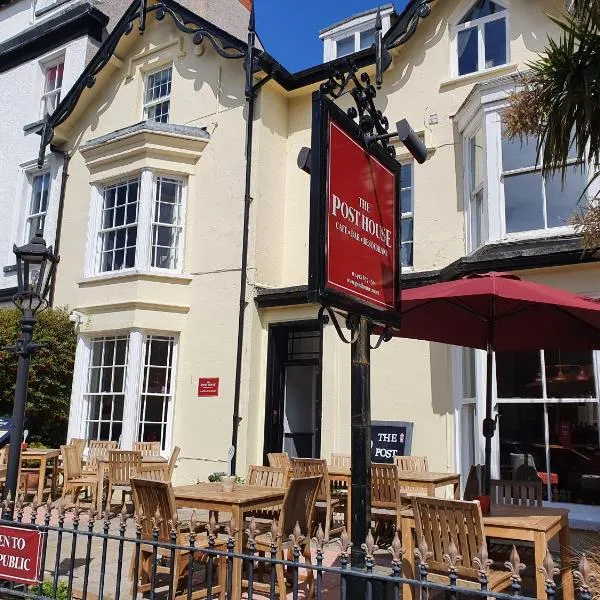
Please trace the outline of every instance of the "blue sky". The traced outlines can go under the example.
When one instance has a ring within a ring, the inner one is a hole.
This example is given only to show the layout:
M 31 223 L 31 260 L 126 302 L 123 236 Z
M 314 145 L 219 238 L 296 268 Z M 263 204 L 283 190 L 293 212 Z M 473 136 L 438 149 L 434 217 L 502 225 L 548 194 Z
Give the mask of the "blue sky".
M 322 43 L 318 36 L 319 30 L 350 15 L 382 5 L 393 3 L 398 13 L 406 4 L 407 0 L 382 0 L 378 2 L 374 0 L 255 0 L 256 20 L 257 32 L 266 50 L 290 71 L 295 72 L 322 63 Z

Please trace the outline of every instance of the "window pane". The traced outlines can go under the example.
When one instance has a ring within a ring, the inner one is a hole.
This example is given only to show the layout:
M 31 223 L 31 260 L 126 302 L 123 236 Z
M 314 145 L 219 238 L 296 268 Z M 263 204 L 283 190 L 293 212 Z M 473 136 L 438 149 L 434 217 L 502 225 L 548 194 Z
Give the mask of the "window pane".
M 545 350 L 545 357 L 547 398 L 591 398 L 596 396 L 592 351 L 569 351 L 565 350 L 557 351 Z
M 165 450 L 165 436 L 168 414 L 168 406 L 172 399 L 171 386 L 171 379 L 174 338 L 159 336 L 147 336 L 145 344 L 145 352 L 142 394 L 140 404 L 139 424 L 138 437 L 139 441 L 161 441 L 161 448 Z
M 461 23 L 467 22 L 501 12 L 505 10 L 504 7 L 491 0 L 477 0 L 461 21 Z
M 506 20 L 502 18 L 484 24 L 485 56 L 485 67 L 490 68 L 496 66 L 506 64 Z
M 462 395 L 463 399 L 472 399 L 476 397 L 475 365 L 475 350 L 471 348 L 462 347 Z
M 544 229 L 542 185 L 542 177 L 540 171 L 516 175 L 504 176 L 505 211 L 506 233 Z
M 478 70 L 478 52 L 477 27 L 466 29 L 458 32 L 458 74 L 461 75 L 471 73 Z
M 471 196 L 470 207 L 470 221 L 471 249 L 477 249 L 483 242 L 484 237 L 483 232 L 483 190 L 479 190 L 476 194 Z
M 503 126 L 502 139 L 502 165 L 503 171 L 509 171 L 523 168 L 536 166 L 537 150 L 537 140 L 527 137 L 513 139 L 509 139 L 505 134 L 505 129 Z
M 360 49 L 362 50 L 371 47 L 375 42 L 375 29 L 369 29 L 371 30 L 364 31 L 360 33 Z
M 354 39 L 354 35 L 339 39 L 336 43 L 336 56 L 339 57 L 350 54 L 354 52 L 354 46 L 355 44 Z
M 541 355 L 539 351 L 526 351 L 522 352 L 496 352 L 497 394 L 499 398 L 542 398 L 542 392 Z
M 401 265 L 404 267 L 413 267 L 413 245 L 412 241 L 407 243 L 402 243 L 401 248 Z
M 559 173 L 547 178 L 545 183 L 546 187 L 547 219 L 547 227 L 557 227 L 569 225 L 572 217 L 577 210 L 580 197 L 587 183 L 585 172 L 580 165 L 574 165 L 569 167 L 563 184 Z
M 473 137 L 469 139 L 470 169 L 471 190 L 473 191 L 483 183 L 483 134 L 481 128 Z
M 413 218 L 403 218 L 401 221 L 401 241 L 404 242 L 413 240 Z
M 412 187 L 412 163 L 401 164 L 400 181 L 401 189 L 404 189 Z

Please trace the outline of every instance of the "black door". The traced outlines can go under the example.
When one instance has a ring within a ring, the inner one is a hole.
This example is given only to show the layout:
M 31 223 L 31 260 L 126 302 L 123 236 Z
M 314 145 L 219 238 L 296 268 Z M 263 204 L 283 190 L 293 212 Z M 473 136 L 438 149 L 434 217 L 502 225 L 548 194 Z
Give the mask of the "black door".
M 286 452 L 293 457 L 319 457 L 321 440 L 321 397 L 322 329 L 320 323 L 315 320 L 270 325 L 269 331 L 264 446 L 264 460 L 266 464 L 268 452 Z

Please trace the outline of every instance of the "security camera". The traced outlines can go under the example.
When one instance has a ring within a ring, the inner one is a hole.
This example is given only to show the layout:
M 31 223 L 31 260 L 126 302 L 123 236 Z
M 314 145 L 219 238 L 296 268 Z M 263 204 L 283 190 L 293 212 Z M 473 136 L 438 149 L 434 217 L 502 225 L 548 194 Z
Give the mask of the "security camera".
M 82 324 L 84 320 L 84 316 L 81 312 L 73 310 L 70 314 L 69 316 L 69 320 L 74 323 L 77 324 Z

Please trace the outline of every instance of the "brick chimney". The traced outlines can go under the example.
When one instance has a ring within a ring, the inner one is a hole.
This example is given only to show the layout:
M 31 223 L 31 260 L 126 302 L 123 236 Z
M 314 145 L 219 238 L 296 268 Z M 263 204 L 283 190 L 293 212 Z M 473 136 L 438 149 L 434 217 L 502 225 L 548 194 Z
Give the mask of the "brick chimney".
M 239 0 L 242 5 L 249 10 L 251 10 L 252 4 L 252 0 Z

